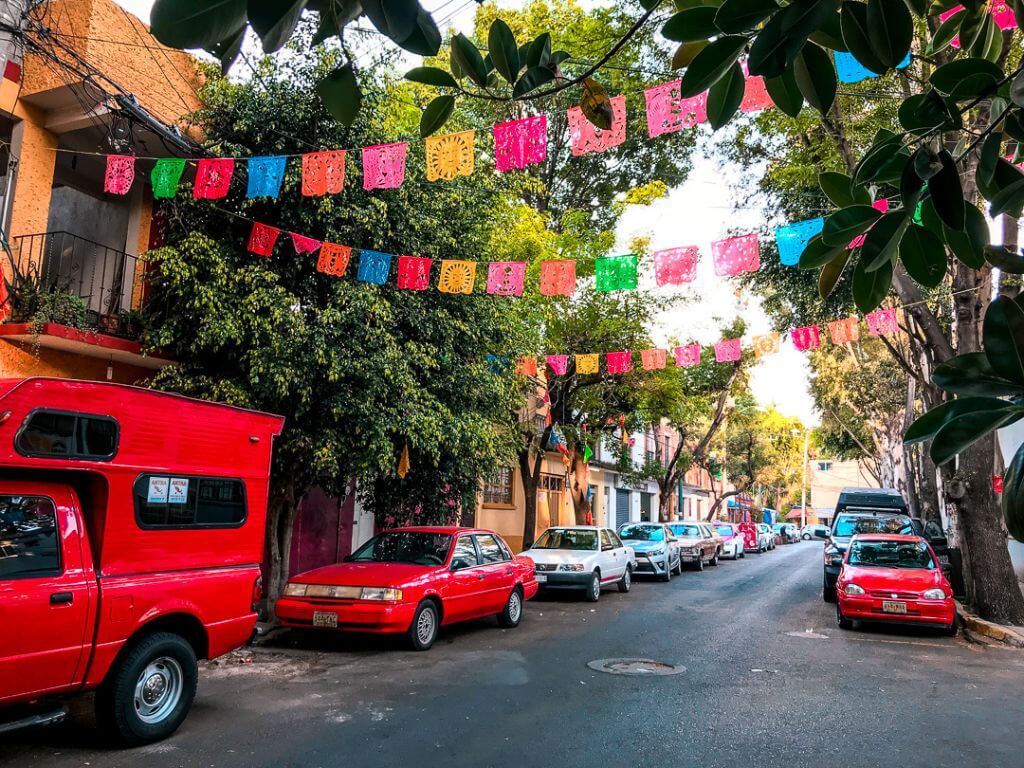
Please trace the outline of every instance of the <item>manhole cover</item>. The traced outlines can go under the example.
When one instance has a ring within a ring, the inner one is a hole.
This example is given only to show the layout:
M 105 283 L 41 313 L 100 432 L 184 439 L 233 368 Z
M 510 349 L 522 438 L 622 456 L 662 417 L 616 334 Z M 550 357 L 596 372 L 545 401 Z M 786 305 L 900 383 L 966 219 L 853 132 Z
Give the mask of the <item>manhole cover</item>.
M 601 659 L 588 662 L 586 666 L 597 671 L 617 675 L 646 676 L 659 676 L 680 674 L 687 669 L 681 665 L 675 665 L 648 659 L 626 658 L 615 658 L 613 659 Z

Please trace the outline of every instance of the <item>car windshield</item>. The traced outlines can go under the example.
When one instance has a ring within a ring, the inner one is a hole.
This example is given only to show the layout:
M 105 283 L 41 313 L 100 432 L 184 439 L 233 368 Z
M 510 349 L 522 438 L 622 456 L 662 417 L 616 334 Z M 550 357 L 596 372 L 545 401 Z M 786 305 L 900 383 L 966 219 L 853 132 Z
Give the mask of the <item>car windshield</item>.
M 370 562 L 403 563 L 425 565 L 444 565 L 453 536 L 446 534 L 419 532 L 405 532 L 397 531 L 384 533 L 370 539 L 348 559 L 353 562 Z
M 911 519 L 903 515 L 889 515 L 885 516 L 867 515 L 841 515 L 836 522 L 832 535 L 838 537 L 848 537 L 858 534 L 892 534 L 913 535 L 914 531 Z
M 676 536 L 700 536 L 700 531 L 696 525 L 674 525 L 670 528 Z
M 935 570 L 935 564 L 927 547 L 920 542 L 880 541 L 855 541 L 851 547 L 849 564 L 863 567 L 876 567 Z
M 733 535 L 733 530 L 731 526 L 725 525 L 718 525 L 714 528 L 723 536 L 729 536 Z
M 598 535 L 596 530 L 562 529 L 547 529 L 534 545 L 532 549 L 573 550 L 596 550 L 598 546 Z
M 618 533 L 621 539 L 626 539 L 644 541 L 660 541 L 664 540 L 664 530 L 659 526 L 630 525 L 619 529 Z

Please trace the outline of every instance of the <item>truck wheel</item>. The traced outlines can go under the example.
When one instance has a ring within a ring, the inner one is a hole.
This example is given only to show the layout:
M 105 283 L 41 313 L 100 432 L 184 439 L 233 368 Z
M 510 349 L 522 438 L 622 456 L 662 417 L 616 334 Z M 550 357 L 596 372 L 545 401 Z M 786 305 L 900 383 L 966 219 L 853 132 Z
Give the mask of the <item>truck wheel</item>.
M 126 746 L 136 746 L 164 739 L 174 733 L 186 717 L 195 695 L 198 676 L 198 668 L 194 650 L 184 638 L 171 633 L 160 632 L 147 637 L 131 650 L 111 672 L 96 695 L 96 715 L 101 728 L 114 740 Z

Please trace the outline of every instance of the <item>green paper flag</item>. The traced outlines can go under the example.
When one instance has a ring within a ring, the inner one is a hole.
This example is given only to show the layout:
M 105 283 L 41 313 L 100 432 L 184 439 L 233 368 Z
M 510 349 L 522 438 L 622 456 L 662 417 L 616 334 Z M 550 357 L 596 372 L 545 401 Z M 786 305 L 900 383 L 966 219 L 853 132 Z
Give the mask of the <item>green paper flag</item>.
M 637 286 L 637 268 L 638 258 L 636 254 L 615 256 L 595 259 L 595 266 L 596 290 L 604 292 L 618 290 L 635 290 Z
M 593 455 L 593 454 L 589 445 L 585 445 L 583 453 L 583 461 L 585 464 L 589 462 Z
M 154 199 L 167 198 L 172 198 L 176 195 L 179 183 L 185 167 L 186 160 L 182 158 L 161 158 L 156 163 L 151 173 L 151 181 L 153 189 L 153 195 Z

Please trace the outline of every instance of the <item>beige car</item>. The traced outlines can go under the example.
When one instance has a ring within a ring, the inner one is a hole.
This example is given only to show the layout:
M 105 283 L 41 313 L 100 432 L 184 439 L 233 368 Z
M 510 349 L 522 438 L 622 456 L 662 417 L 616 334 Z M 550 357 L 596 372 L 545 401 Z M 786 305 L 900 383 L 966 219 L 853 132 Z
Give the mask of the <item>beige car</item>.
M 681 564 L 690 564 L 695 570 L 703 570 L 705 564 L 712 565 L 717 565 L 721 554 L 722 544 L 721 536 L 714 532 L 713 526 L 702 521 L 693 520 L 670 523 L 668 526 L 679 540 Z

